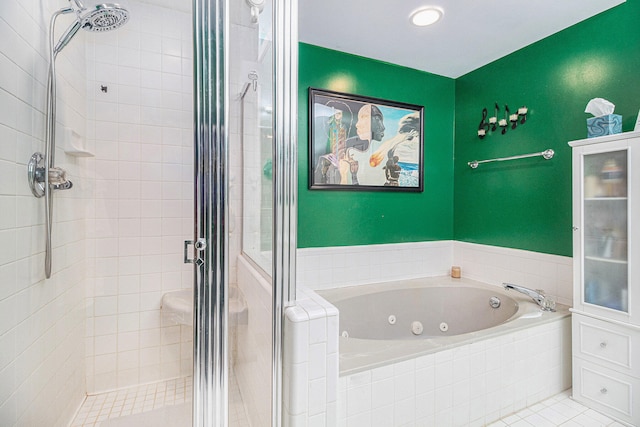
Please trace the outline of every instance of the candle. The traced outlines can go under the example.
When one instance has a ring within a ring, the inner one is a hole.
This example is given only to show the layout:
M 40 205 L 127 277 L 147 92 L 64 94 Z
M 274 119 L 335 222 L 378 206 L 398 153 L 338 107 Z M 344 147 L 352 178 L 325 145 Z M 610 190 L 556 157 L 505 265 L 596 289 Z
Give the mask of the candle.
M 461 276 L 461 268 L 458 266 L 452 266 L 451 269 L 451 274 L 450 274 L 452 278 L 460 278 Z

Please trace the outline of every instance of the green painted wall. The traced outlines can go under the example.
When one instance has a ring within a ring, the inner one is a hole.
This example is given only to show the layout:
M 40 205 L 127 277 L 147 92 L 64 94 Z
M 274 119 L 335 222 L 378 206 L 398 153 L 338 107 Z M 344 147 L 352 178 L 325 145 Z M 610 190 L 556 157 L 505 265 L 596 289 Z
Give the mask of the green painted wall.
M 455 83 L 452 79 L 306 44 L 299 44 L 299 146 L 298 248 L 426 241 L 451 239 L 453 235 L 453 147 Z M 307 112 L 309 87 L 319 88 L 420 105 L 424 105 L 425 150 L 425 184 L 423 193 L 407 193 L 308 190 L 308 121 Z
M 570 256 L 572 252 L 571 191 L 571 151 L 566 142 L 586 137 L 586 104 L 591 98 L 602 97 L 616 103 L 616 112 L 623 115 L 623 131 L 632 131 L 640 105 L 640 1 L 630 0 L 623 4 L 461 77 L 456 80 L 300 43 L 299 84 L 299 248 L 451 239 Z M 425 105 L 425 193 L 308 191 L 307 148 L 307 90 L 310 86 L 417 104 Z M 495 101 L 514 110 L 524 104 L 530 109 L 527 123 L 504 135 L 492 134 L 481 140 L 475 135 L 483 106 L 491 112 Z M 554 149 L 557 155 L 548 162 L 539 158 L 484 165 L 473 171 L 467 165 L 468 161 L 543 151 L 546 147 Z
M 629 0 L 621 5 L 461 77 L 456 80 L 455 197 L 454 237 L 458 240 L 570 256 L 572 252 L 571 189 L 571 151 L 567 144 L 569 140 L 586 138 L 585 107 L 590 98 L 600 97 L 608 99 L 616 105 L 616 113 L 623 115 L 623 131 L 632 131 L 640 105 L 640 1 Z M 507 103 L 512 110 L 524 104 L 529 108 L 530 114 L 527 123 L 504 135 L 494 134 L 480 140 L 476 134 L 483 106 L 491 112 L 496 101 L 502 106 Z M 483 165 L 472 171 L 466 162 L 476 159 L 486 159 L 541 151 L 547 148 L 555 149 L 556 155 L 552 160 L 531 159 Z

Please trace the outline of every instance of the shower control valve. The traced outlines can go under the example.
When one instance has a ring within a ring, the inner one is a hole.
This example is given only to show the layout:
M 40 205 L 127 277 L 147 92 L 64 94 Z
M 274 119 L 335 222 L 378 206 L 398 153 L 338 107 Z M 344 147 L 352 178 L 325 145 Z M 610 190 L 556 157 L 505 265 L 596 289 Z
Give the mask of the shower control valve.
M 28 164 L 28 180 L 32 193 L 35 197 L 40 198 L 45 195 L 45 188 L 47 184 L 46 174 L 45 157 L 40 153 L 36 152 L 32 156 Z M 57 167 L 50 167 L 48 173 L 48 183 L 51 189 L 56 190 L 67 190 L 73 187 L 72 182 L 67 179 L 66 171 L 64 169 Z
M 44 157 L 41 153 L 37 152 L 31 156 L 28 165 L 28 181 L 33 195 L 38 198 L 44 197 L 45 192 L 45 188 L 44 184 L 45 180 L 45 172 Z

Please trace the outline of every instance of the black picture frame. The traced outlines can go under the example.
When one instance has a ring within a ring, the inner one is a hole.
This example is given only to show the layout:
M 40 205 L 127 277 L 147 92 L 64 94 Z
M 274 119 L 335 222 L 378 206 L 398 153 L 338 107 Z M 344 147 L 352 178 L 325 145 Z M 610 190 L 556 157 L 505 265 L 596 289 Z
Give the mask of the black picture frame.
M 384 191 L 419 192 L 424 191 L 424 135 L 423 131 L 424 111 L 423 106 L 309 87 L 308 135 L 309 143 L 309 190 Z

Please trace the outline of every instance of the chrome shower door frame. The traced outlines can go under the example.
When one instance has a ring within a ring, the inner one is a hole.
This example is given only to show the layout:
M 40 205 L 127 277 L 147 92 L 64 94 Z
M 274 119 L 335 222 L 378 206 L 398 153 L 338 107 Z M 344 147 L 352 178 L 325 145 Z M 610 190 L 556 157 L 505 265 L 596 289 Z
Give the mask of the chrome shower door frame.
M 228 130 L 228 43 L 226 37 L 228 33 L 227 0 L 193 0 L 194 81 L 194 173 L 195 177 L 194 190 L 194 240 L 200 243 L 194 257 L 194 314 L 193 427 L 224 427 L 228 425 L 228 309 L 227 305 L 228 285 Z
M 194 32 L 194 63 L 195 222 L 193 241 L 197 243 L 194 258 L 194 380 L 193 427 L 227 427 L 229 420 L 228 410 L 229 370 L 228 343 L 228 289 L 229 247 L 227 226 L 229 219 L 229 147 L 228 140 L 229 118 L 229 45 L 226 38 L 229 33 L 228 0 L 193 0 Z M 297 74 L 298 69 L 297 0 L 273 0 L 274 48 L 274 119 L 273 184 L 274 188 L 273 289 L 273 320 L 272 343 L 273 347 L 272 384 L 272 427 L 282 426 L 282 360 L 284 308 L 295 300 L 297 185 Z
M 290 420 L 283 420 L 283 381 L 284 313 L 285 308 L 295 303 L 296 295 L 297 209 L 297 199 L 298 183 L 297 179 L 298 89 L 298 0 L 273 0 L 274 26 L 273 38 L 274 56 L 274 98 L 273 134 L 274 138 L 273 153 L 273 281 L 273 358 L 272 391 L 273 397 L 272 426 L 277 427 L 290 424 Z

